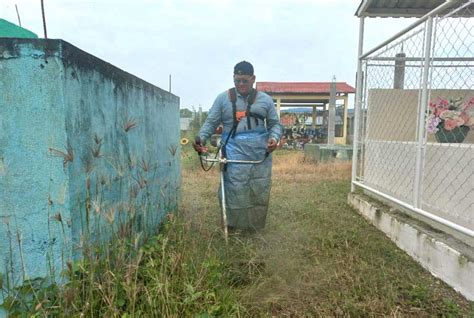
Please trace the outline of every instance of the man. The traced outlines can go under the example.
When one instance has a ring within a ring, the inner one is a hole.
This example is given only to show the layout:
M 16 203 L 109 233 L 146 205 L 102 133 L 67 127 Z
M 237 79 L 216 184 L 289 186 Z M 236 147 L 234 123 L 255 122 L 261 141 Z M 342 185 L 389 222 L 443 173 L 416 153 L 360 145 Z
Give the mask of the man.
M 224 156 L 228 159 L 239 160 L 265 160 L 259 164 L 249 164 L 227 163 L 224 173 L 224 183 L 226 199 L 227 217 L 229 229 L 237 229 L 254 231 L 262 229 L 265 225 L 270 193 L 272 160 L 270 153 L 275 150 L 282 133 L 282 129 L 272 98 L 263 92 L 257 92 L 253 87 L 256 79 L 253 66 L 248 61 L 243 61 L 235 65 L 233 78 L 235 87 L 218 95 L 193 145 L 195 150 L 199 153 L 203 152 L 205 143 L 221 123 L 223 127 L 221 143 Z M 220 203 L 222 198 L 219 191 Z

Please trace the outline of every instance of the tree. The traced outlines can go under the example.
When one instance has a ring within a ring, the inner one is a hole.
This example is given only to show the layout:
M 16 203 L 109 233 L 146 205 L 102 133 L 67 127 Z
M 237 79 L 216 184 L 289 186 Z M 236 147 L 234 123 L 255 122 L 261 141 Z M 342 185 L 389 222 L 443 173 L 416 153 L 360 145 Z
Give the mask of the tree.
M 184 109 L 180 109 L 180 117 L 183 118 L 193 118 L 193 111 L 192 111 L 187 108 L 182 108 Z

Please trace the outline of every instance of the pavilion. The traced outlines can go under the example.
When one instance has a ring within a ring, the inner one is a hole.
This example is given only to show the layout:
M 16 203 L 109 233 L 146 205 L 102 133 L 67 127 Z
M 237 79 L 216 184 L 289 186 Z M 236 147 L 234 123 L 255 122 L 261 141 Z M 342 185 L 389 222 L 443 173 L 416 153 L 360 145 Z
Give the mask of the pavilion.
M 312 107 L 312 127 L 315 128 L 317 110 L 321 110 L 327 114 L 329 106 L 331 82 L 257 82 L 256 85 L 257 90 L 262 91 L 270 95 L 274 100 L 278 114 L 280 117 L 281 107 Z M 347 117 L 348 95 L 355 93 L 355 88 L 344 82 L 336 82 L 336 102 L 343 100 L 343 108 L 344 112 L 343 121 L 342 135 L 335 137 L 335 142 L 339 144 L 345 144 L 347 139 Z

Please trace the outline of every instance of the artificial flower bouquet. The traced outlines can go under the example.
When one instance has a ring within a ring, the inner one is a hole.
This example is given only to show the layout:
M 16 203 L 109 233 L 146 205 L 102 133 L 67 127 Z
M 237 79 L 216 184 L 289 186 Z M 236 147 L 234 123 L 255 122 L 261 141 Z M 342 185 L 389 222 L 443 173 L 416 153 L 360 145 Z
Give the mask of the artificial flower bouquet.
M 429 133 L 434 134 L 439 142 L 462 142 L 471 128 L 474 128 L 474 97 L 466 101 L 461 98 L 448 98 L 438 97 L 429 103 L 429 107 L 428 124 L 427 128 Z

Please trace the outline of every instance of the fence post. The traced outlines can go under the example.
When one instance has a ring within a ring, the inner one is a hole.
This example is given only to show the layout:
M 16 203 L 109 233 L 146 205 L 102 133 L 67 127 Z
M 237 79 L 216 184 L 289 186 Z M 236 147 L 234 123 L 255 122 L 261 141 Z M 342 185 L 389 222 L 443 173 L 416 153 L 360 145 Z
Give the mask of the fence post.
M 405 69 L 406 60 L 405 62 L 406 54 L 402 52 L 396 54 L 395 59 L 394 81 L 394 86 L 393 84 L 394 89 L 404 89 Z
M 351 192 L 355 192 L 355 184 L 352 182 L 355 182 L 357 177 L 358 152 L 359 144 L 359 137 L 361 109 L 362 81 L 362 59 L 363 47 L 364 25 L 364 17 L 360 17 L 359 24 L 359 33 L 358 56 L 358 63 L 357 70 L 355 106 L 354 121 L 353 149 L 352 168 L 352 175 Z
M 424 59 L 422 79 L 422 88 L 420 104 L 418 108 L 418 117 L 417 138 L 416 160 L 415 167 L 415 175 L 413 197 L 413 204 L 415 208 L 421 208 L 423 172 L 424 159 L 426 144 L 425 130 L 426 124 L 426 110 L 428 102 L 428 98 L 429 92 L 428 92 L 431 50 L 431 46 L 433 22 L 433 17 L 429 16 L 426 22 L 426 25 Z

